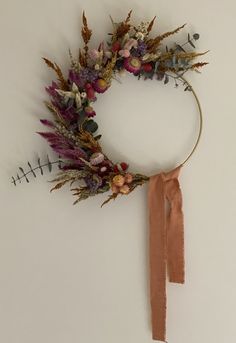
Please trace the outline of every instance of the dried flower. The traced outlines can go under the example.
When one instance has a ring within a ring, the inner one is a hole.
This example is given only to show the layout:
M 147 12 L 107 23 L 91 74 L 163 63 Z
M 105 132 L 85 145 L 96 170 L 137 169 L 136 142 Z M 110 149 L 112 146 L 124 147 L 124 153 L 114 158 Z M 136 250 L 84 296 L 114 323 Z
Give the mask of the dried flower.
M 126 59 L 125 58 L 124 65 L 125 69 L 131 73 L 135 74 L 140 71 L 141 67 L 141 62 L 139 58 L 135 57 L 131 57 L 133 56 L 130 57 Z
M 122 49 L 124 50 L 120 50 L 119 53 L 120 56 L 126 58 L 130 56 L 130 51 L 127 49 Z
M 87 117 L 93 117 L 97 114 L 96 113 L 93 108 L 94 107 L 88 106 L 87 105 L 84 109 L 85 113 Z
M 93 166 L 100 164 L 104 161 L 105 157 L 104 156 L 101 152 L 97 152 L 97 153 L 92 154 L 90 158 L 90 161 L 91 165 L 95 165 Z
M 81 102 L 81 98 L 78 86 L 74 83 L 72 85 L 71 91 L 65 91 L 58 89 L 56 89 L 57 93 L 65 98 L 66 101 L 70 100 L 68 99 L 73 99 L 75 102 L 77 108 L 80 108 L 82 104 Z
M 112 184 L 118 187 L 120 187 L 124 185 L 125 181 L 125 179 L 123 175 L 117 174 L 119 175 L 114 176 L 112 180 Z
M 96 49 L 89 49 L 88 44 L 91 38 L 92 31 L 89 29 L 86 17 L 84 13 L 82 19 L 83 23 L 81 32 L 83 37 L 84 45 L 79 51 L 79 57 L 75 60 L 70 51 L 71 69 L 66 79 L 59 66 L 47 59 L 43 59 L 46 64 L 55 71 L 58 80 L 46 88 L 52 100 L 45 104 L 53 116 L 53 120 L 42 119 L 41 123 L 51 131 L 39 133 L 47 140 L 52 149 L 61 156 L 58 165 L 64 171 L 53 181 L 57 182 L 54 189 L 60 189 L 64 184 L 78 182 L 78 187 L 74 189 L 77 202 L 99 193 L 103 193 L 111 189 L 112 193 L 105 203 L 122 194 L 129 194 L 138 186 L 146 182 L 149 178 L 143 175 L 127 173 L 128 164 L 124 162 L 114 164 L 103 152 L 100 142 L 101 135 L 97 135 L 98 125 L 93 118 L 96 113 L 91 105 L 96 99 L 96 93 L 104 93 L 110 86 L 117 73 L 123 73 L 127 71 L 138 77 L 150 78 L 154 77 L 168 83 L 172 74 L 175 82 L 182 79 L 182 75 L 189 70 L 197 70 L 207 63 L 195 61 L 196 57 L 204 55 L 191 50 L 195 48 L 194 42 L 199 39 L 199 34 L 187 35 L 187 42 L 181 45 L 175 43 L 173 47 L 162 48 L 161 42 L 166 38 L 179 31 L 183 26 L 150 39 L 149 34 L 152 29 L 155 20 L 155 16 L 151 22 L 143 22 L 138 26 L 131 25 L 131 14 L 131 10 L 121 23 L 115 23 L 112 19 L 113 32 L 109 41 L 100 43 Z M 21 168 L 22 177 L 28 182 L 27 173 Z M 12 180 L 14 184 L 22 178 L 18 177 Z M 182 47 L 188 44 L 189 50 Z M 41 172 L 43 166 L 38 162 Z M 77 181 L 84 180 L 83 184 Z M 191 88 L 185 86 L 185 90 Z M 33 173 L 34 169 L 29 165 Z
M 111 47 L 112 52 L 117 52 L 121 49 L 121 45 L 119 41 L 117 41 L 113 43 L 112 48 Z
M 91 59 L 95 61 L 100 58 L 100 52 L 98 50 L 94 49 L 90 50 L 89 50 L 88 54 Z
M 125 182 L 129 184 L 133 181 L 133 175 L 129 173 L 128 173 L 126 174 L 125 175 Z
M 97 79 L 93 85 L 94 90 L 99 93 L 104 93 L 108 88 L 108 86 L 107 82 L 103 79 Z
M 142 65 L 142 70 L 147 73 L 152 71 L 153 69 L 153 67 L 151 63 L 146 63 Z
M 88 83 L 88 84 L 85 85 L 85 87 L 88 99 L 92 101 L 95 101 L 96 100 L 95 91 L 92 86 L 92 85 Z
M 120 186 L 119 192 L 122 194 L 127 195 L 130 191 L 130 190 L 129 186 L 125 184 L 125 186 L 124 184 L 121 188 Z
M 115 164 L 114 168 L 113 169 L 115 173 L 117 173 L 122 172 L 127 170 L 129 166 L 126 162 L 123 162 Z

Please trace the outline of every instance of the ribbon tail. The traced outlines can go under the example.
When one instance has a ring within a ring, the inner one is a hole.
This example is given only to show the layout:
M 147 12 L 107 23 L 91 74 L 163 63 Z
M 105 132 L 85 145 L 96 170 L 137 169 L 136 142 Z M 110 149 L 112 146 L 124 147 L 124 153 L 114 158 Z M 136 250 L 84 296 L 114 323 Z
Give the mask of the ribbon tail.
M 165 341 L 166 331 L 166 269 L 167 265 L 166 248 L 166 230 L 165 205 L 164 182 L 162 174 L 153 176 L 150 178 L 148 195 L 149 205 L 149 221 L 150 225 L 149 234 L 150 267 L 150 290 L 151 304 L 152 326 L 152 336 L 154 340 Z
M 167 181 L 165 188 L 166 196 L 169 202 L 170 206 L 169 212 L 166 225 L 167 227 L 167 259 L 169 279 L 170 282 L 183 284 L 185 279 L 184 262 L 184 225 L 183 221 L 182 200 L 182 196 L 180 188 L 178 179 L 174 177 L 174 179 Z

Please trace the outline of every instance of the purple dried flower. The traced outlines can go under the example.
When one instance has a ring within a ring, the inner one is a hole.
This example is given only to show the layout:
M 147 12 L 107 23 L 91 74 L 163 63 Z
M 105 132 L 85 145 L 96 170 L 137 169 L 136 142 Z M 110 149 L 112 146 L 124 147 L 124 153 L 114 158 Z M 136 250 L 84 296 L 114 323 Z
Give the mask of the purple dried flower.
M 146 43 L 140 40 L 138 41 L 138 45 L 136 49 L 134 49 L 134 53 L 133 51 L 132 55 L 137 56 L 139 56 L 140 57 L 145 55 L 147 51 L 147 47 Z
M 78 73 L 73 70 L 70 70 L 69 73 L 69 80 L 71 83 L 75 83 L 78 87 L 80 85 L 80 81 Z
M 51 85 L 52 86 L 49 86 L 45 88 L 49 95 L 54 98 L 59 99 L 59 96 L 56 90 L 57 89 L 59 89 L 60 88 L 57 83 L 53 81 Z
M 95 193 L 98 189 L 98 188 L 102 186 L 103 182 L 102 178 L 96 174 L 95 174 L 91 176 L 89 176 L 84 179 L 87 186 L 92 193 Z
M 38 134 L 39 134 L 48 141 L 52 149 L 61 156 L 65 158 L 71 159 L 76 161 L 80 161 L 80 158 L 87 160 L 88 157 L 86 153 L 82 148 L 78 147 L 74 148 L 74 147 L 69 139 L 63 136 L 58 133 L 46 132 L 38 132 Z
M 55 127 L 54 123 L 52 121 L 45 119 L 40 119 L 40 122 L 44 125 L 48 127 L 53 128 Z
M 74 120 L 78 119 L 78 113 L 76 112 L 76 108 L 73 107 L 73 105 L 69 104 L 69 106 L 61 103 L 61 102 L 56 101 L 52 101 L 53 106 L 56 107 L 56 108 L 65 121 L 70 122 Z
M 70 77 L 73 77 L 69 79 L 74 81 L 71 82 L 75 82 L 79 87 L 84 87 L 86 83 L 93 83 L 98 77 L 99 72 L 91 68 L 82 68 L 79 73 L 77 73 L 73 72 Z

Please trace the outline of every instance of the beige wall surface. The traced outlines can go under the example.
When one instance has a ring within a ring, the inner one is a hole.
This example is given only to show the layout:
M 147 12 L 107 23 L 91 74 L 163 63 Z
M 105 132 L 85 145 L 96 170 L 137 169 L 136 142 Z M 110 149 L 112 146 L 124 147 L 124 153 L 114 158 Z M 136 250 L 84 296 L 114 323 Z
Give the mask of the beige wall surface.
M 90 25 L 94 30 L 92 44 L 96 44 L 105 38 L 110 29 L 109 13 L 116 20 L 121 20 L 133 7 L 135 21 L 148 20 L 157 14 L 156 33 L 170 30 L 186 22 L 188 26 L 178 36 L 170 38 L 171 42 L 185 40 L 187 33 L 200 32 L 201 38 L 196 44 L 199 51 L 211 50 L 205 58 L 211 63 L 199 73 L 189 73 L 188 78 L 200 97 L 204 113 L 204 132 L 199 148 L 189 163 L 183 168 L 180 179 L 184 198 L 186 257 L 186 284 L 182 286 L 168 284 L 168 343 L 209 343 L 235 342 L 236 338 L 236 248 L 236 216 L 236 164 L 235 39 L 235 1 L 191 0 L 170 1 L 162 0 L 131 1 L 93 0 L 0 0 L 0 40 L 1 44 L 0 83 L 1 118 L 0 133 L 0 202 L 1 206 L 0 229 L 0 343 L 151 343 L 148 285 L 148 265 L 147 186 L 142 187 L 126 198 L 121 198 L 101 209 L 100 205 L 107 195 L 99 196 L 74 206 L 72 197 L 68 189 L 49 194 L 51 175 L 47 174 L 15 188 L 9 181 L 19 166 L 26 166 L 28 159 L 34 164 L 37 155 L 55 157 L 47 145 L 35 132 L 43 129 L 38 119 L 48 117 L 42 101 L 48 99 L 43 87 L 49 84 L 54 76 L 41 60 L 42 55 L 54 60 L 66 70 L 69 64 L 67 52 L 69 47 L 77 54 L 81 42 L 80 31 L 82 9 L 85 9 Z M 129 161 L 132 170 L 150 174 L 173 167 L 187 154 L 197 132 L 197 109 L 191 94 L 175 89 L 173 84 L 139 81 L 128 75 L 122 79 L 122 85 L 114 80 L 112 88 L 99 98 L 95 106 L 106 152 L 116 161 Z

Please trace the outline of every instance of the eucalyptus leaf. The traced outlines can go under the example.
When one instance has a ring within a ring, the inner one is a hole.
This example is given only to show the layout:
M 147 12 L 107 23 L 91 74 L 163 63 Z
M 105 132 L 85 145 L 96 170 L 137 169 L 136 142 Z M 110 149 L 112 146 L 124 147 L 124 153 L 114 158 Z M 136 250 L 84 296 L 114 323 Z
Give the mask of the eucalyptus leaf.
M 194 48 L 196 48 L 192 41 L 190 40 L 187 42 Z
M 184 52 L 186 52 L 186 50 L 180 45 L 176 43 L 176 50 Z
M 197 33 L 194 33 L 193 36 L 194 40 L 198 40 L 200 37 L 201 36 Z
M 167 84 L 169 81 L 169 76 L 167 75 L 165 75 L 164 82 L 164 84 Z
M 90 120 L 85 121 L 83 125 L 83 129 L 92 133 L 95 133 L 96 132 L 98 128 L 98 124 L 92 119 L 88 119 Z

